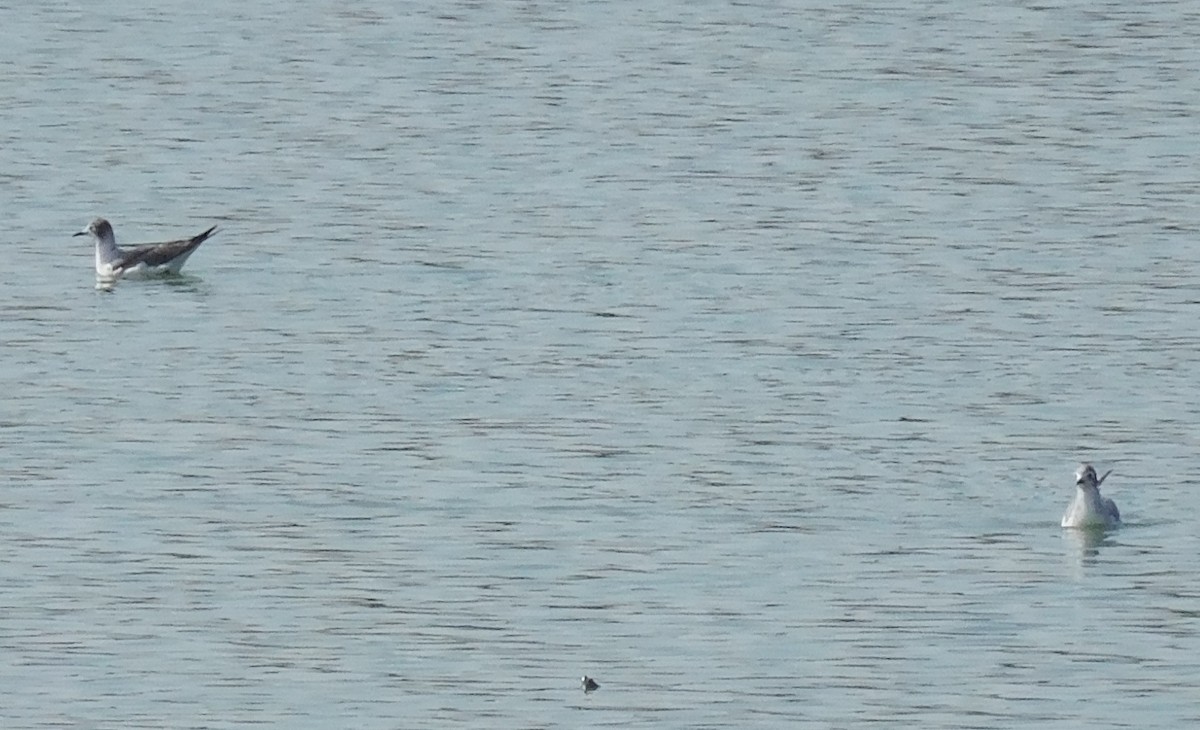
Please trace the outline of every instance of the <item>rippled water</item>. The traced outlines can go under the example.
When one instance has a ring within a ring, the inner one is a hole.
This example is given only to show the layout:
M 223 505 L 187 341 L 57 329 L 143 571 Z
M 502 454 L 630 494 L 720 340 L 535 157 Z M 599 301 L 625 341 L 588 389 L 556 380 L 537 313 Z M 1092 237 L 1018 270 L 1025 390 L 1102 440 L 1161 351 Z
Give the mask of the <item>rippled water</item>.
M 1200 720 L 1193 687 L 1200 665 L 1196 513 L 1200 275 L 1195 54 L 1200 18 L 1189 3 L 959 4 L 323 3 L 283 4 L 38 5 L 0 11 L 8 41 L 0 46 L 0 182 L 8 223 L 9 286 L 1 299 L 0 724 L 13 727 L 747 727 L 1186 727 Z M 93 288 L 90 251 L 72 233 L 102 214 L 128 243 L 221 228 L 176 279 Z M 1109 534 L 1080 535 L 1058 528 L 1077 460 L 1094 460 L 1128 524 Z M 603 685 L 584 695 L 582 673 Z

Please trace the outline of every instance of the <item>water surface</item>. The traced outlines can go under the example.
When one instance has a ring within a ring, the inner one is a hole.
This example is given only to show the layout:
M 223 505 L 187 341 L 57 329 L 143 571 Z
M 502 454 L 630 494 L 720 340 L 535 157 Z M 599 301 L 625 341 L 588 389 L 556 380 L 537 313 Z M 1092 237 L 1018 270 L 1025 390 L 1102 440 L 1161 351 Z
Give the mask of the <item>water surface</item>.
M 10 284 L 0 301 L 2 490 L 0 497 L 0 722 L 12 727 L 748 727 L 1185 727 L 1199 720 L 1196 508 L 1198 236 L 1194 51 L 1199 20 L 1187 3 L 1068 3 L 965 8 L 953 4 L 489 3 L 390 5 L 309 1 L 276 7 L 49 3 L 1 12 L 10 41 L 0 46 L 0 186 L 8 215 Z M 102 214 L 128 244 L 222 227 L 176 279 L 93 288 L 90 252 L 69 235 Z M 1058 528 L 1077 460 L 1116 470 L 1104 486 L 1128 522 L 1118 532 L 1081 536 Z M 603 684 L 585 696 L 580 674 Z

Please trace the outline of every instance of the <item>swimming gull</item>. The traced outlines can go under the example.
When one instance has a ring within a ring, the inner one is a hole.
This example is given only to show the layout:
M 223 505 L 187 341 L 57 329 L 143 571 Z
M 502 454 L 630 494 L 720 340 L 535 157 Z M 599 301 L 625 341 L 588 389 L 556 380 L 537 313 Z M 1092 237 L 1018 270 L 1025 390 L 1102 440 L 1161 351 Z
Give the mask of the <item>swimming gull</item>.
M 90 235 L 95 243 L 95 266 L 98 277 L 111 279 L 132 275 L 177 274 L 191 254 L 216 231 L 216 225 L 191 238 L 122 248 L 117 245 L 112 225 L 103 218 L 98 218 L 74 236 Z
M 1092 465 L 1084 463 L 1080 465 L 1076 472 L 1076 492 L 1062 519 L 1062 527 L 1076 528 L 1099 527 L 1108 527 L 1118 525 L 1120 521 L 1119 511 L 1113 500 L 1102 497 L 1098 488 L 1112 471 L 1111 469 L 1101 477 L 1097 478 L 1097 473 Z

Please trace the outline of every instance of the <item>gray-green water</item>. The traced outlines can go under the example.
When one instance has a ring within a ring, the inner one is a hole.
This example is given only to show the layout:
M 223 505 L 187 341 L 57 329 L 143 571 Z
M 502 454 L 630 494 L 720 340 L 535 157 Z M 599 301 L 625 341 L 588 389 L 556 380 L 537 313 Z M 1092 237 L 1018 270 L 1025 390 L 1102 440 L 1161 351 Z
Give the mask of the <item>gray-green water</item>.
M 1197 175 L 1200 19 L 1189 3 L 879 4 L 305 2 L 39 5 L 0 10 L 0 179 L 8 285 L 0 298 L 0 726 L 97 728 L 718 727 L 1187 727 L 1200 721 L 1200 571 L 1196 570 L 1200 409 L 1200 179 Z M 181 279 L 94 289 L 90 251 L 71 235 L 96 215 L 109 216 L 125 243 L 222 228 L 189 262 Z M 1128 524 L 1088 540 L 1057 527 L 1079 459 L 1116 470 L 1105 484 Z M 580 674 L 603 684 L 585 696 Z

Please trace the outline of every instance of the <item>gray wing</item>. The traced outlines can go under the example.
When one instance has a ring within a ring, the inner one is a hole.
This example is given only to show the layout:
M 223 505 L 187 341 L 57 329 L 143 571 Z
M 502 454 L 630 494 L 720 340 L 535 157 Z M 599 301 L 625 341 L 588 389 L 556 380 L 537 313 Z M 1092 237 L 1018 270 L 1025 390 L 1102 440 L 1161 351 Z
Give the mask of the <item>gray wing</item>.
M 1120 516 L 1119 511 L 1113 499 L 1105 498 L 1104 503 L 1106 509 L 1111 515 L 1115 521 L 1120 522 Z
M 191 252 L 211 236 L 218 226 L 214 226 L 192 238 L 153 244 L 142 245 L 122 249 L 122 257 L 113 266 L 114 270 L 122 270 L 133 267 L 140 263 L 153 267 L 164 265 L 184 254 Z

